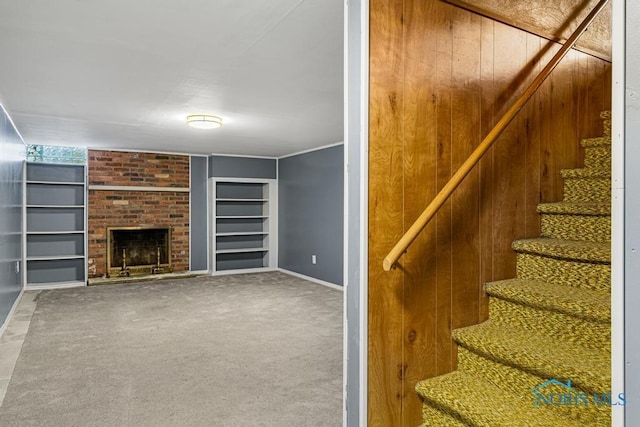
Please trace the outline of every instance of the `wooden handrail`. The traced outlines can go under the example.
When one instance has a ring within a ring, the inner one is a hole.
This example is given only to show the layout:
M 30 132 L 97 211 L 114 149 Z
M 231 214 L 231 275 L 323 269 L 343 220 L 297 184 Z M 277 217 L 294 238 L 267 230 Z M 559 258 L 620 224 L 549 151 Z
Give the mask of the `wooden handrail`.
M 473 168 L 480 160 L 526 103 L 533 95 L 571 48 L 573 48 L 577 40 L 584 32 L 602 10 L 609 0 L 601 0 L 577 28 L 558 52 L 553 57 L 545 67 L 513 105 L 509 109 L 486 136 L 469 157 L 459 168 L 417 219 L 400 239 L 383 260 L 383 267 L 385 271 L 389 271 L 451 195 Z

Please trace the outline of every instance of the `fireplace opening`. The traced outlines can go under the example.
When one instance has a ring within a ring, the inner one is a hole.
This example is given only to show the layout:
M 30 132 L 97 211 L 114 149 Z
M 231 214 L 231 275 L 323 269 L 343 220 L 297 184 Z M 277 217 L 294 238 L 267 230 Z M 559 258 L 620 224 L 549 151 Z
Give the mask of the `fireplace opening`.
M 108 277 L 140 275 L 166 273 L 171 271 L 170 263 L 171 255 L 171 227 L 107 227 L 107 257 Z

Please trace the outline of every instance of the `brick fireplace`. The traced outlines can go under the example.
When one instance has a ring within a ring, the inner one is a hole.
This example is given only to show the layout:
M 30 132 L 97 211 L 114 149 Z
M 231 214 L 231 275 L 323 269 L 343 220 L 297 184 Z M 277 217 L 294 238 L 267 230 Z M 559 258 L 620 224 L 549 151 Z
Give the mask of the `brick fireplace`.
M 162 229 L 169 230 L 169 249 L 162 249 L 164 271 L 180 272 L 189 270 L 189 157 L 178 155 L 114 151 L 89 150 L 88 245 L 88 270 L 90 278 L 105 277 L 109 274 L 108 262 L 111 262 L 112 274 L 114 265 L 111 258 L 116 257 L 116 262 L 121 262 L 114 253 L 108 254 L 108 240 L 113 230 L 152 229 Z M 151 252 L 159 246 L 155 240 L 141 245 L 145 252 Z M 150 264 L 143 264 L 146 272 L 155 261 L 152 256 Z M 143 262 L 153 254 L 145 253 Z

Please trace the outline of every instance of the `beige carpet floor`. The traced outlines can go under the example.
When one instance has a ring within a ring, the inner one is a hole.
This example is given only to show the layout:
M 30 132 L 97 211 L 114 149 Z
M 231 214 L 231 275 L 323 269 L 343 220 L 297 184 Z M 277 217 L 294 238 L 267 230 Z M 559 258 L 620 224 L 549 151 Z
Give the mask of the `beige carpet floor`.
M 44 425 L 58 426 L 341 426 L 342 419 L 342 292 L 279 273 L 265 273 L 232 276 L 196 278 L 44 291 L 39 296 L 36 309 L 0 411 L 0 426 Z

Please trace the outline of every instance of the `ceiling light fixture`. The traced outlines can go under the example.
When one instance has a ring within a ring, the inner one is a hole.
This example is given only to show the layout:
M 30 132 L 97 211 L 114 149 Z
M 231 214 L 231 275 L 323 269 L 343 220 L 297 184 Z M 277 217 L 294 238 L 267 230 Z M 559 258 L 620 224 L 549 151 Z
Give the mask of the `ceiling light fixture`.
M 200 129 L 213 129 L 218 128 L 222 126 L 222 118 L 217 116 L 211 115 L 197 114 L 187 116 L 186 123 L 191 126 Z

